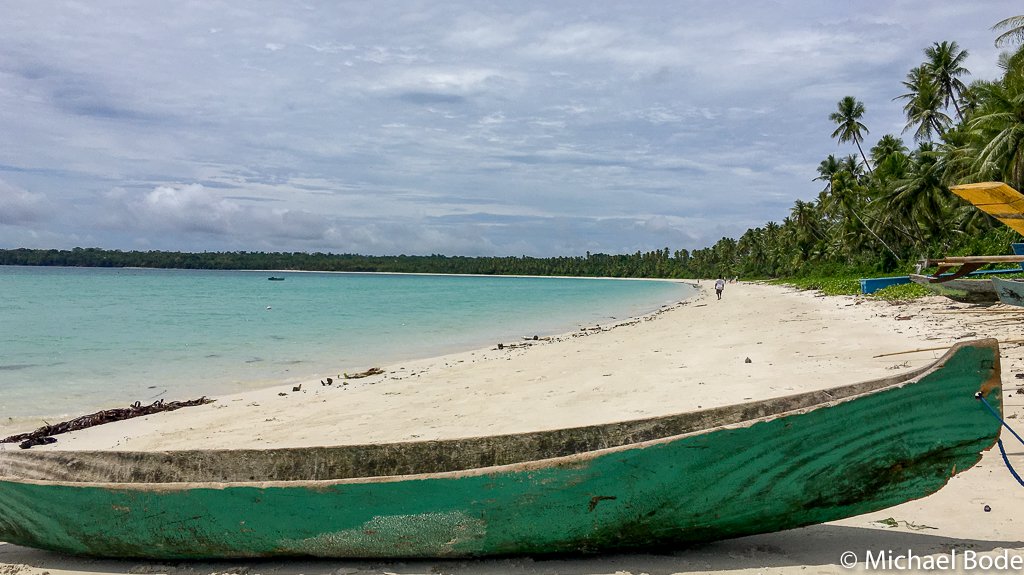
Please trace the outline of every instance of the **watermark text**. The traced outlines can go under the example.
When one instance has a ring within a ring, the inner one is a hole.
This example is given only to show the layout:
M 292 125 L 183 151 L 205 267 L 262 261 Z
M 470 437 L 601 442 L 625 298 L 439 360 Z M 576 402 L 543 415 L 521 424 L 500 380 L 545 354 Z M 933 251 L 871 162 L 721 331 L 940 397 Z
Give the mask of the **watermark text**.
M 866 571 L 994 571 L 1024 572 L 1024 555 L 1007 550 L 990 554 L 983 554 L 973 550 L 951 550 L 948 554 L 922 555 L 908 550 L 866 550 L 860 553 L 849 551 L 843 552 L 840 558 L 840 565 L 845 568 L 863 567 Z

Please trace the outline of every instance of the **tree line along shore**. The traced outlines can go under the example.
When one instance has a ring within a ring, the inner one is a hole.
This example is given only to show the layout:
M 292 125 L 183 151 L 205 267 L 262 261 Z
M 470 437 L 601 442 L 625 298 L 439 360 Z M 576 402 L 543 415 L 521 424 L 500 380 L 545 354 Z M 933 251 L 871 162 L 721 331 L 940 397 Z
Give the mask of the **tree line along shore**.
M 125 251 L 94 248 L 66 249 L 0 249 L 0 265 L 92 267 L 122 268 L 127 267 L 226 270 L 283 270 L 306 271 L 512 275 L 649 278 L 675 278 L 694 277 L 701 262 L 694 262 L 685 249 L 670 253 L 668 249 L 625 255 L 591 254 L 574 257 L 476 257 L 429 255 L 372 256 L 353 254 L 290 252 L 207 252 L 197 253 L 162 251 Z

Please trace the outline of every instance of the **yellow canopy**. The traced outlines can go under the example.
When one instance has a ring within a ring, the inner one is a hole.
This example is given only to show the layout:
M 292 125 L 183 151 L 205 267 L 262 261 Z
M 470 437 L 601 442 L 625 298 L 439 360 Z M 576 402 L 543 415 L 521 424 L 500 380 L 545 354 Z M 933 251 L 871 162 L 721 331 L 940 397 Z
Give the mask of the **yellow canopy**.
M 951 187 L 951 191 L 997 219 L 1004 224 L 1018 232 L 1024 235 L 1024 195 L 1003 182 L 984 182 L 982 183 L 966 184 Z

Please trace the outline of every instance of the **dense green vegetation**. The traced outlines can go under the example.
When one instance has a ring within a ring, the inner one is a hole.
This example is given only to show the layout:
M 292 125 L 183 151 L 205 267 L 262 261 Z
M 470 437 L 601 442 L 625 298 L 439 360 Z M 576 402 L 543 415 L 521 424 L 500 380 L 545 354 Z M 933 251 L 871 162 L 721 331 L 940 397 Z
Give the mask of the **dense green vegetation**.
M 893 101 L 902 104 L 906 119 L 905 133 L 913 137 L 913 150 L 899 135 L 885 134 L 867 149 L 866 107 L 853 96 L 843 97 L 830 117 L 836 127 L 831 137 L 855 147 L 855 153 L 842 158 L 831 154 L 819 163 L 817 178 L 824 185 L 816 200 L 796 201 L 786 219 L 746 231 L 739 239 L 723 238 L 713 246 L 690 254 L 692 261 L 712 264 L 699 270 L 747 277 L 828 277 L 910 270 L 919 258 L 949 255 L 992 255 L 1009 253 L 1009 243 L 1022 240 L 1019 235 L 948 191 L 951 185 L 999 180 L 1024 191 L 1024 51 L 1019 47 L 1000 56 L 1001 79 L 964 84 L 970 73 L 964 65 L 968 55 L 956 42 L 943 41 L 924 49 L 924 62 L 909 71 Z M 1024 36 L 1024 15 L 998 22 L 993 29 L 1003 31 L 996 41 L 998 46 L 1020 43 Z
M 588 254 L 584 257 L 535 258 L 531 257 L 452 257 L 439 255 L 423 256 L 368 256 L 349 254 L 306 253 L 224 252 L 194 253 L 151 251 L 146 252 L 75 248 L 71 250 L 44 250 L 22 249 L 0 250 L 0 265 L 181 268 L 186 269 L 302 270 L 369 272 L 445 273 L 499 275 L 545 275 L 666 278 L 690 277 L 686 250 L 670 254 L 668 249 L 628 255 Z
M 691 251 L 666 249 L 626 255 L 589 254 L 575 257 L 534 258 L 530 257 L 367 256 L 348 254 L 235 252 L 226 253 L 128 252 L 77 248 L 73 250 L 0 250 L 0 264 L 227 269 L 287 269 L 302 270 L 643 277 L 699 277 L 788 278 L 799 285 L 832 293 L 858 293 L 856 278 L 881 273 L 909 271 L 920 258 L 947 255 L 991 255 L 1008 253 L 1010 242 L 1021 241 L 1020 236 L 950 192 L 950 185 L 996 180 L 1024 191 L 1024 48 L 1017 46 L 1024 38 L 1024 16 L 1014 16 L 996 24 L 996 45 L 1014 49 L 1000 56 L 1001 79 L 967 83 L 966 52 L 952 41 L 937 42 L 923 50 L 924 62 L 908 72 L 900 87 L 894 78 L 894 105 L 902 105 L 914 149 L 898 135 L 885 134 L 866 150 L 867 110 L 854 96 L 843 97 L 829 117 L 836 125 L 831 137 L 854 146 L 857 152 L 841 158 L 831 154 L 821 161 L 814 179 L 824 185 L 815 200 L 796 200 L 787 218 L 745 231 L 739 239 L 723 238 L 711 247 Z M 913 287 L 893 294 L 911 294 Z

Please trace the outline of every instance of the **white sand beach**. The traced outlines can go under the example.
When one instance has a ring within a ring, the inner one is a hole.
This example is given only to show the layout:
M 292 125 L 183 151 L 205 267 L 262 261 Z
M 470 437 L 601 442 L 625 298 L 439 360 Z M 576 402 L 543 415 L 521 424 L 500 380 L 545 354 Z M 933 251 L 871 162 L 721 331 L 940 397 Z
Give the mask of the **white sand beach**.
M 987 337 L 1008 341 L 1021 338 L 1022 313 L 992 313 L 1007 308 L 967 306 L 937 296 L 902 305 L 861 297 L 828 297 L 784 287 L 747 283 L 729 284 L 719 302 L 704 281 L 701 295 L 647 317 L 545 339 L 516 341 L 442 357 L 385 366 L 383 374 L 348 380 L 333 373 L 333 386 L 309 380 L 296 392 L 291 385 L 220 398 L 211 404 L 100 426 L 60 436 L 57 444 L 38 448 L 147 450 L 329 445 L 465 437 L 565 427 L 690 411 L 883 377 L 927 364 L 943 354 L 941 349 L 877 356 L 925 348 L 943 348 L 958 341 Z M 714 543 L 664 554 L 622 554 L 550 559 L 521 557 L 489 560 L 400 562 L 331 560 L 288 560 L 154 563 L 77 558 L 0 543 L 0 575 L 168 573 L 183 575 L 222 573 L 254 574 L 437 573 L 611 574 L 734 573 L 842 573 L 842 554 L 891 553 L 923 557 L 956 552 L 1024 559 L 1024 490 L 1006 470 L 997 450 L 992 450 L 973 468 L 954 477 L 947 486 L 932 496 L 882 511 L 829 524 Z M 1014 343 L 1001 346 L 1005 417 L 1020 433 L 1024 432 L 1024 368 L 1024 347 Z M 1024 447 L 1005 432 L 1004 443 L 1018 470 L 1024 470 Z

